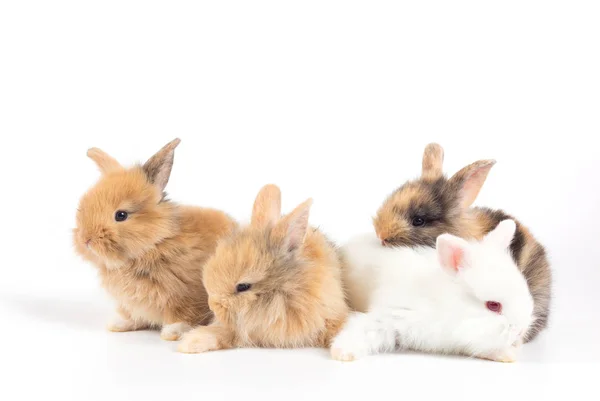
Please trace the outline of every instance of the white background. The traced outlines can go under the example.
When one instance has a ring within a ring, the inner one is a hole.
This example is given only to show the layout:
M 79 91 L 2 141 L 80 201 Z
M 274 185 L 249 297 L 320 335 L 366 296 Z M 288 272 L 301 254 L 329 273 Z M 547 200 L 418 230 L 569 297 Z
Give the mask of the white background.
M 600 234 L 597 136 L 600 130 L 600 11 L 598 1 L 391 2 L 321 1 L 284 2 L 30 1 L 0 2 L 0 158 L 2 222 L 0 296 L 0 399 L 97 399 L 306 399 L 359 397 L 403 399 L 427 396 L 496 399 L 543 399 L 551 395 L 593 399 L 600 366 Z M 421 151 L 429 141 L 437 141 L 445 147 L 448 174 L 475 160 L 494 157 L 497 161 L 476 204 L 503 208 L 520 218 L 549 250 L 555 273 L 555 300 L 550 329 L 534 343 L 525 346 L 520 362 L 507 365 L 468 359 L 408 354 L 384 355 L 345 365 L 331 360 L 325 350 L 238 350 L 199 355 L 176 354 L 175 344 L 160 341 L 156 332 L 108 333 L 103 329 L 112 307 L 99 286 L 94 268 L 73 255 L 70 236 L 78 199 L 100 174 L 85 154 L 88 147 L 99 146 L 125 164 L 143 161 L 175 136 L 181 138 L 168 191 L 175 201 L 220 208 L 243 220 L 248 217 L 256 191 L 268 181 L 281 186 L 285 211 L 311 196 L 315 198 L 310 221 L 341 242 L 356 233 L 371 229 L 370 218 L 388 193 L 420 172 Z

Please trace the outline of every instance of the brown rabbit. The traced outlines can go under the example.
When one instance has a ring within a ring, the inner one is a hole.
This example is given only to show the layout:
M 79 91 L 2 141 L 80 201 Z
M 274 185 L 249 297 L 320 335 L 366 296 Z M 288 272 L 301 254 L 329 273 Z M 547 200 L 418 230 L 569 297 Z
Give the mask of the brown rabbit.
M 218 239 L 230 233 L 236 223 L 222 211 L 178 205 L 168 200 L 164 191 L 170 175 L 174 157 L 174 150 L 181 140 L 175 139 L 164 147 L 143 165 L 125 169 L 114 159 L 99 149 L 91 148 L 87 155 L 97 163 L 103 176 L 81 199 L 76 218 L 77 226 L 74 230 L 75 251 L 97 267 L 104 287 L 117 302 L 117 317 L 107 326 L 110 331 L 129 331 L 153 327 L 162 328 L 161 337 L 166 340 L 177 340 L 183 332 L 196 325 L 209 323 L 212 318 L 202 280 L 202 269 L 205 262 L 214 251 Z
M 261 189 L 256 199 L 250 225 L 238 231 L 220 242 L 215 253 L 207 263 L 204 272 L 204 281 L 209 297 L 210 306 L 215 315 L 215 322 L 209 326 L 197 328 L 185 334 L 179 346 L 179 352 L 194 353 L 237 347 L 294 347 L 329 346 L 330 340 L 340 329 L 348 314 L 341 278 L 340 258 L 334 245 L 319 231 L 308 226 L 310 199 L 301 204 L 287 216 L 281 217 L 280 189 L 272 184 Z
M 427 145 L 424 152 L 421 178 L 406 183 L 391 194 L 379 209 L 374 220 L 375 231 L 384 246 L 425 246 L 434 247 L 438 236 L 444 233 L 448 233 L 468 239 L 481 239 L 503 220 L 512 219 L 517 222 L 517 229 L 511 245 L 512 256 L 527 280 L 530 291 L 534 300 L 534 321 L 524 337 L 524 341 L 532 341 L 547 324 L 551 296 L 552 276 L 550 266 L 544 248 L 536 240 L 527 228 L 503 211 L 477 207 L 471 207 L 495 161 L 491 160 L 478 161 L 464 168 L 448 179 L 443 174 L 442 167 L 444 154 L 441 146 L 435 143 Z

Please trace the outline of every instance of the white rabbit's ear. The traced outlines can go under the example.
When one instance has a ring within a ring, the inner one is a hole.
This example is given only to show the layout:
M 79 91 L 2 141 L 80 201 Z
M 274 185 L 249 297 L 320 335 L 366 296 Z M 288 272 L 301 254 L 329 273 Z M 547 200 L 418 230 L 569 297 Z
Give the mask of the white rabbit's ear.
M 465 261 L 469 246 L 468 242 L 461 238 L 448 234 L 441 234 L 436 241 L 436 246 L 438 258 L 440 264 L 444 270 L 451 274 L 455 274 L 466 266 Z
M 514 220 L 510 219 L 507 219 L 500 222 L 495 229 L 490 232 L 484 237 L 484 241 L 487 243 L 493 244 L 502 248 L 505 249 L 509 247 L 512 241 L 516 231 L 516 224 Z

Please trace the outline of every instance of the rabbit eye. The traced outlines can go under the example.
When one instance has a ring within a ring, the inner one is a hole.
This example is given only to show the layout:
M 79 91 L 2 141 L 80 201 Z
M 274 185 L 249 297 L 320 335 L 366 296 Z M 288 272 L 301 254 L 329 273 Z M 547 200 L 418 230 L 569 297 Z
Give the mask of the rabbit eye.
M 128 217 L 128 213 L 125 211 L 120 210 L 115 213 L 115 221 L 120 222 L 125 221 Z
M 251 287 L 253 285 L 246 283 L 241 283 L 236 286 L 236 290 L 238 293 L 248 291 Z
M 487 301 L 486 304 L 487 309 L 488 309 L 493 312 L 500 314 L 502 311 L 502 305 L 500 302 L 492 301 Z
M 424 218 L 420 216 L 415 216 L 417 217 L 413 217 L 412 221 L 412 225 L 416 227 L 423 226 L 425 223 L 425 218 Z

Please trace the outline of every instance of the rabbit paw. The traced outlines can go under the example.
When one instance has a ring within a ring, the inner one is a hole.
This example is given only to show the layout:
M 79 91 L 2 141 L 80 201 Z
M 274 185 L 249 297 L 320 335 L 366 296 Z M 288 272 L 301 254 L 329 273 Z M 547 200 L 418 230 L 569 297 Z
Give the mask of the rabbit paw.
M 493 361 L 507 363 L 511 363 L 516 362 L 517 358 L 517 351 L 518 351 L 517 347 L 512 346 L 505 349 L 498 351 L 493 352 L 487 355 L 483 356 L 483 358 Z
M 220 349 L 218 339 L 215 334 L 203 327 L 200 327 L 183 335 L 180 343 L 178 347 L 178 352 L 185 353 L 200 353 Z
M 123 332 L 134 331 L 138 329 L 135 321 L 130 319 L 125 319 L 120 316 L 116 316 L 107 324 L 107 329 L 112 332 Z
M 168 341 L 175 341 L 179 340 L 184 333 L 188 331 L 192 328 L 189 324 L 182 322 L 170 324 L 163 326 L 160 335 L 161 339 Z
M 346 362 L 353 361 L 360 358 L 365 356 L 367 354 L 367 350 L 364 345 L 359 341 L 353 341 L 350 337 L 343 338 L 337 337 L 334 341 L 330 349 L 331 357 L 336 360 Z
M 354 361 L 357 358 L 354 352 L 350 350 L 346 350 L 341 348 L 331 348 L 330 353 L 331 351 L 331 357 L 336 360 L 346 362 Z

